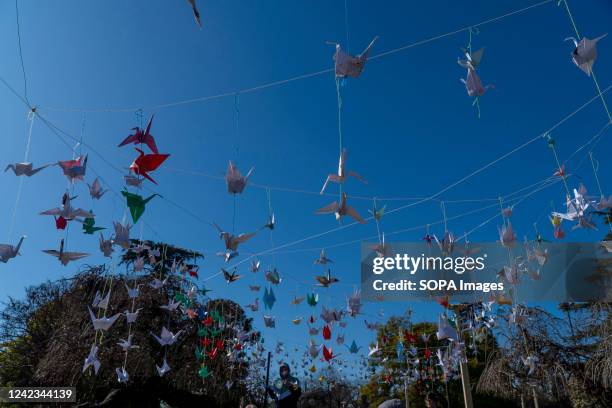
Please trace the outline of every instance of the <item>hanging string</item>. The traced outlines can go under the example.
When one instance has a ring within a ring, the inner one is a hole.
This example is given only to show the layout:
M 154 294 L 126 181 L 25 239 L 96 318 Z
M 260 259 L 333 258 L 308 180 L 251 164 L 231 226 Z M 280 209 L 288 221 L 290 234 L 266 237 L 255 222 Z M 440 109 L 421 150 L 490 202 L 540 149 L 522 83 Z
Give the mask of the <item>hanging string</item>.
M 343 146 L 342 135 L 342 99 L 340 87 L 341 87 L 340 78 L 336 77 L 335 79 L 337 95 L 337 99 L 338 121 L 338 126 L 339 148 L 339 154 L 342 155 Z M 340 201 L 342 200 L 342 183 L 338 183 L 339 187 L 339 191 Z
M 544 136 L 547 141 L 549 147 L 553 153 L 557 166 L 559 174 L 562 180 L 567 193 L 567 197 L 571 197 L 570 192 L 566 179 L 565 169 L 560 162 L 556 149 L 556 143 L 554 139 L 549 135 L 551 134 L 547 132 Z
M 346 43 L 346 47 L 347 53 L 351 54 L 350 53 L 350 46 L 349 29 L 348 8 L 347 0 L 344 0 L 344 15 L 345 25 Z
M 17 192 L 10 223 L 9 226 L 7 238 L 9 242 L 11 240 L 17 213 L 22 193 L 23 184 L 25 176 L 20 176 L 19 179 Z M 27 119 L 29 122 L 29 126 L 27 132 L 27 139 L 25 151 L 24 156 L 24 163 L 28 162 L 29 155 L 31 143 L 31 139 L 33 127 L 34 120 L 36 116 L 36 109 L 34 108 L 28 112 Z
M 444 201 L 441 201 L 440 206 L 441 206 L 441 210 L 443 215 L 444 229 L 445 235 L 448 231 L 447 224 L 447 219 L 445 203 Z
M 604 107 L 608 117 L 609 121 L 612 122 L 612 115 L 607 105 L 607 103 L 604 97 L 599 84 L 596 77 L 595 73 L 591 67 L 591 75 Z M 567 13 L 576 35 L 578 43 L 582 39 L 579 32 L 574 18 L 569 7 L 567 0 L 559 0 L 558 4 L 559 6 L 562 1 L 565 6 Z

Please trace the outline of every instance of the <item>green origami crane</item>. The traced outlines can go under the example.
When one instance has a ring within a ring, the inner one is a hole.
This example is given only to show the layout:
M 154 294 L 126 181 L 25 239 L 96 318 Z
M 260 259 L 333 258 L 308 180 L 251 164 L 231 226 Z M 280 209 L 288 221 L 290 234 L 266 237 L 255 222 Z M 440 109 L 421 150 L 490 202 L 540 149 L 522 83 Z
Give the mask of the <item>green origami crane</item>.
M 192 302 L 185 294 L 181 293 L 177 293 L 174 297 L 174 299 L 176 302 L 180 302 L 185 308 L 189 308 L 190 307 Z
M 200 361 L 204 359 L 205 355 L 204 349 L 200 347 L 197 347 L 195 351 L 195 353 L 197 361 Z
M 208 371 L 208 367 L 204 365 L 199 369 L 198 375 L 203 379 L 204 379 L 210 376 L 212 374 Z
M 85 234 L 89 234 L 91 235 L 98 231 L 106 229 L 103 227 L 95 227 L 95 219 L 92 217 L 88 218 L 85 218 L 83 222 L 83 230 Z
M 314 293 L 308 294 L 307 295 L 307 303 L 311 306 L 313 307 L 317 305 L 318 301 L 318 294 Z
M 199 327 L 197 332 L 197 336 L 200 337 L 206 337 L 208 335 L 208 331 L 206 327 L 200 326 Z
M 153 198 L 156 196 L 159 196 L 159 194 L 153 194 L 145 199 L 141 196 L 137 194 L 131 193 L 125 190 L 120 192 L 126 199 L 127 205 L 130 210 L 131 215 L 134 223 L 136 223 L 143 214 L 144 213 L 146 204 Z

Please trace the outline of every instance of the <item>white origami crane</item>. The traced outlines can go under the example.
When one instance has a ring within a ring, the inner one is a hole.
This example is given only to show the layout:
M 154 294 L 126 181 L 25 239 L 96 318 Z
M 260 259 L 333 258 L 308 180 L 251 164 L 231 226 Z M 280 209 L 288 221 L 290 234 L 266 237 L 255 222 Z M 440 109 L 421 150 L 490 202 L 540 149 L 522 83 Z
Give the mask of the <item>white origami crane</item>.
M 533 356 L 530 355 L 525 358 L 521 357 L 522 362 L 528 370 L 527 376 L 528 375 L 529 376 L 533 374 L 535 372 L 536 366 L 537 361 L 538 361 L 537 357 Z
M 592 40 L 584 37 L 578 42 L 575 37 L 569 37 L 564 40 L 572 40 L 575 46 L 575 48 L 572 53 L 572 59 L 576 66 L 578 67 L 589 76 L 591 75 L 593 65 L 597 58 L 597 42 L 606 36 L 608 34 L 604 34 Z
M 78 217 L 88 218 L 92 218 L 95 216 L 91 212 L 78 208 L 76 209 L 71 207 L 71 200 L 77 197 L 70 197 L 67 190 L 62 197 L 62 203 L 61 207 L 57 207 L 40 213 L 42 215 L 47 215 L 60 216 L 68 220 L 72 220 Z
M 92 310 L 88 307 L 89 312 L 92 323 L 95 330 L 101 330 L 106 331 L 110 329 L 110 328 L 121 315 L 121 313 L 118 313 L 110 317 L 106 317 L 104 316 L 100 318 L 96 318 L 96 317 Z
M 580 190 L 574 189 L 574 199 L 572 199 L 568 196 L 566 201 L 567 211 L 566 213 L 552 212 L 552 216 L 571 221 L 573 221 L 584 216 L 586 211 L 589 207 L 591 203 L 584 198 L 584 193 L 586 193 L 586 189 L 582 186 Z
M 114 227 L 115 231 L 115 236 L 113 242 L 114 244 L 119 246 L 126 250 L 130 248 L 130 230 L 132 226 L 128 223 L 125 225 L 117 222 L 113 222 Z
M 160 308 L 166 310 L 170 312 L 175 311 L 176 311 L 181 304 L 181 302 L 172 300 L 173 299 L 169 299 L 167 304 L 165 305 L 160 306 Z
M 321 346 L 318 346 L 313 339 L 310 339 L 309 342 L 308 347 L 308 351 L 310 355 L 313 359 L 318 357 L 319 351 L 320 353 Z
M 597 208 L 600 212 L 601 211 L 612 208 L 612 195 L 610 196 L 606 199 L 606 197 L 602 195 L 598 204 L 597 203 Z
M 378 340 L 375 346 L 367 346 L 369 347 L 369 351 L 368 356 L 370 357 L 379 352 L 380 350 Z
M 127 339 L 122 339 L 116 344 L 121 347 L 123 351 L 127 351 L 131 349 L 136 349 L 140 347 L 133 344 L 133 334 L 130 334 Z
M 133 264 L 134 272 L 141 272 L 144 268 L 144 263 L 145 265 L 144 258 L 145 257 L 139 256 L 134 260 Z
M 112 254 L 114 250 L 113 247 L 113 243 L 112 239 L 105 240 L 102 233 L 100 233 L 99 245 L 100 249 L 105 257 L 107 257 L 112 258 Z
M 454 249 L 456 239 L 453 233 L 449 231 L 446 231 L 442 240 L 439 240 L 434 233 L 434 238 L 441 252 L 446 256 L 450 255 Z
M 101 364 L 97 356 L 98 348 L 95 344 L 91 347 L 89 355 L 88 355 L 86 359 L 85 359 L 82 371 L 83 374 L 90 366 L 93 366 L 95 374 L 97 375 L 99 369 L 101 365 Z
M 125 317 L 126 315 L 127 323 L 130 324 L 135 323 L 138 316 L 139 311 L 143 309 L 139 308 L 136 311 L 132 312 L 128 311 L 130 310 L 125 310 L 124 313 Z
M 251 167 L 246 176 L 242 176 L 240 172 L 236 166 L 230 161 L 228 167 L 225 179 L 226 180 L 228 192 L 232 194 L 239 194 L 243 192 L 248 182 L 248 179 L 251 175 L 255 167 Z
M 327 187 L 330 181 L 331 182 L 342 184 L 346 181 L 349 176 L 355 178 L 363 183 L 367 184 L 367 181 L 361 176 L 358 173 L 351 171 L 346 172 L 345 165 L 346 167 L 346 156 L 347 154 L 346 149 L 343 149 L 339 159 L 338 171 L 337 174 L 329 174 L 319 194 L 323 194 Z
M 88 184 L 90 195 L 92 199 L 96 199 L 98 200 L 108 191 L 103 189 L 100 182 L 98 178 L 97 177 L 91 185 Z
M 336 44 L 336 51 L 333 58 L 335 62 L 335 76 L 341 78 L 347 77 L 358 78 L 363 70 L 371 49 L 378 37 L 375 37 L 362 53 L 356 56 L 352 56 L 343 51 L 340 44 Z
M 342 312 L 337 311 L 335 308 L 331 309 L 326 308 L 328 307 L 322 306 L 321 317 L 327 324 L 329 324 L 335 321 L 340 321 L 342 318 Z
M 456 341 L 458 340 L 458 335 L 455 329 L 449 325 L 447 318 L 444 314 L 440 314 L 439 318 L 438 327 L 436 334 L 438 340 L 448 339 Z
M 342 217 L 347 215 L 351 217 L 363 225 L 366 221 L 362 219 L 358 212 L 352 207 L 347 204 L 347 197 L 346 193 L 342 193 L 342 199 L 339 205 L 337 201 L 335 201 L 324 207 L 317 210 L 315 214 L 326 214 L 335 213 L 336 220 L 340 220 Z
M 43 252 L 58 258 L 61 263 L 65 266 L 71 261 L 77 260 L 85 257 L 90 255 L 88 253 L 72 252 L 64 252 L 64 239 L 62 239 L 60 245 L 60 251 L 54 250 L 43 250 Z
M 161 338 L 152 333 L 151 334 L 158 342 L 161 346 L 171 345 L 174 344 L 183 330 L 179 330 L 176 334 L 174 334 L 164 327 L 163 326 L 161 334 Z
M 123 383 L 127 383 L 129 380 L 129 375 L 127 371 L 123 367 L 121 368 L 116 368 L 116 372 L 118 377 L 118 382 Z
M 104 309 L 108 308 L 109 301 L 110 299 L 111 291 L 110 289 L 104 298 L 102 298 L 101 292 L 97 291 L 96 292 L 92 305 L 94 307 Z
M 248 308 L 253 312 L 254 312 L 258 311 L 259 307 L 259 298 L 256 298 L 251 304 L 247 305 L 247 309 Z
M 142 183 L 144 179 L 145 178 L 140 178 L 136 176 L 132 175 L 125 175 L 124 178 L 126 185 L 138 188 L 141 188 Z
M 136 299 L 134 298 L 138 297 L 140 288 L 141 286 L 142 288 L 143 284 L 137 284 L 134 288 L 130 288 L 127 284 L 128 283 L 124 283 L 125 287 L 127 291 L 128 297 L 131 299 Z
M 163 363 L 161 367 L 156 365 L 156 368 L 160 377 L 163 377 L 166 373 L 170 371 L 170 367 L 167 362 L 165 358 L 164 357 Z
M 361 305 L 362 307 L 361 300 L 361 294 L 360 290 L 356 289 L 355 289 L 354 293 L 347 300 L 347 310 L 350 316 L 354 317 L 360 313 Z
M 14 258 L 19 255 L 19 251 L 24 239 L 27 237 L 22 236 L 19 241 L 17 245 L 15 246 L 8 244 L 0 244 L 0 262 L 7 263 L 10 259 Z
M 484 48 L 482 48 L 472 53 L 471 54 L 468 50 L 464 50 L 464 53 L 467 59 L 458 59 L 458 64 L 464 68 L 469 69 L 476 70 L 481 62 L 484 51 Z
M 315 264 L 319 264 L 324 265 L 328 263 L 333 263 L 333 260 L 330 259 L 326 257 L 324 249 L 321 249 L 320 256 L 314 262 Z
M 50 165 L 45 165 L 37 168 L 33 168 L 33 163 L 29 162 L 23 162 L 21 163 L 10 164 L 5 168 L 5 172 L 9 170 L 9 169 L 13 170 L 13 171 L 16 176 L 20 176 L 24 175 L 30 177 L 49 166 Z
M 149 286 L 154 289 L 159 289 L 166 285 L 169 277 L 168 275 L 163 281 L 157 278 L 154 278 L 150 283 L 149 281 Z

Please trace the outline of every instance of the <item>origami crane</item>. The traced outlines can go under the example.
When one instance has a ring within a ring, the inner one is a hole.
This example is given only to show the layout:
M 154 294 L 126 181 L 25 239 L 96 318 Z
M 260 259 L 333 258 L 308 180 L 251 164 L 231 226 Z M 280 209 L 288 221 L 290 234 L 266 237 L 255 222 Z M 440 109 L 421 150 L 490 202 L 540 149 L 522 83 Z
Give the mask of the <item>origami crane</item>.
M 196 0 L 188 0 L 188 2 L 190 5 L 191 6 L 193 15 L 197 25 L 201 28 L 202 26 L 200 13 L 198 9 L 196 4 Z
M 260 266 L 260 262 L 259 260 L 257 261 L 252 261 L 251 264 L 250 268 L 251 272 L 255 273 L 259 271 Z
M 362 347 L 358 347 L 355 341 L 356 340 L 353 340 L 350 346 L 346 346 L 349 351 L 351 354 L 355 354 L 358 353 L 361 348 Z
M 331 271 L 332 270 L 328 269 L 326 275 L 322 276 L 315 276 L 315 279 L 319 282 L 318 286 L 327 287 L 329 287 L 331 284 L 339 282 L 339 279 L 331 276 Z
M 246 306 L 248 308 L 253 312 L 255 312 L 259 310 L 259 298 L 256 298 L 254 301 Z
M 150 130 L 154 116 L 153 114 L 148 122 L 146 129 L 144 131 L 138 127 L 133 128 L 134 133 L 126 137 L 118 146 L 119 147 L 132 143 L 135 144 L 146 144 L 154 154 L 159 154 L 154 137 L 150 134 Z
M 266 271 L 265 275 L 265 279 L 275 285 L 279 285 L 282 280 L 279 273 L 275 267 L 274 269 Z
M 173 299 L 168 299 L 168 303 L 165 305 L 161 305 L 160 308 L 170 312 L 175 311 L 176 311 L 181 304 L 181 302 L 172 300 Z
M 336 51 L 333 58 L 335 63 L 335 76 L 339 78 L 343 78 L 347 77 L 358 78 L 362 72 L 369 55 L 370 51 L 378 37 L 375 37 L 365 49 L 362 53 L 356 56 L 352 56 L 343 51 L 340 44 L 336 44 Z
M 372 216 L 375 220 L 376 222 L 380 222 L 385 213 L 386 207 L 386 205 L 380 208 L 376 208 L 376 202 L 374 202 L 374 207 L 372 210 L 368 210 L 368 211 Z
M 375 331 L 381 328 L 382 327 L 380 323 L 368 323 L 367 320 L 364 320 L 365 325 L 368 330 L 372 330 Z
M 88 184 L 88 186 L 91 198 L 99 200 L 100 198 L 108 191 L 103 189 L 100 182 L 98 178 L 97 177 L 91 185 Z
M 17 245 L 15 246 L 8 244 L 0 244 L 0 262 L 7 263 L 11 259 L 21 254 L 19 252 L 24 239 L 26 238 L 26 236 L 22 236 L 19 241 Z
M 100 249 L 105 257 L 107 257 L 112 258 L 112 254 L 113 250 L 114 252 L 112 239 L 105 240 L 102 233 L 100 234 L 99 245 Z
M 99 330 L 108 331 L 111 327 L 121 315 L 121 313 L 118 313 L 110 317 L 104 317 L 96 318 L 96 317 L 92 310 L 88 307 L 89 312 L 92 323 L 95 330 Z
M 100 231 L 105 229 L 107 228 L 101 227 L 96 227 L 95 224 L 95 219 L 92 217 L 88 217 L 83 220 L 83 232 L 86 234 L 93 235 L 95 232 Z
M 89 354 L 85 360 L 83 366 L 82 373 L 85 373 L 87 369 L 91 366 L 93 366 L 94 371 L 97 376 L 97 374 L 99 369 L 101 365 L 101 364 L 97 356 L 98 348 L 94 343 L 91 348 Z
M 338 335 L 336 339 L 337 344 L 340 345 L 344 344 L 345 338 L 345 336 L 343 335 Z
M 152 194 L 146 199 L 141 196 L 137 194 L 128 192 L 126 189 L 120 192 L 126 199 L 126 203 L 129 209 L 134 223 L 137 223 L 139 219 L 145 211 L 146 204 L 152 199 L 156 196 L 162 197 L 158 194 Z
M 263 297 L 263 301 L 266 309 L 270 309 L 271 310 L 276 300 L 276 298 L 272 288 L 270 286 L 269 288 L 265 288 L 265 291 Z
M 320 350 L 320 346 L 317 345 L 313 339 L 310 339 L 308 345 L 308 351 L 310 355 L 314 360 L 315 357 L 316 359 L 318 355 Z
M 271 328 L 275 328 L 275 318 L 271 316 L 264 315 L 264 323 L 266 327 Z
M 323 328 L 322 333 L 324 340 L 330 340 L 331 336 L 331 330 L 329 326 L 327 325 L 326 324 Z
M 355 289 L 354 293 L 350 296 L 352 297 L 347 298 L 347 310 L 350 316 L 354 317 L 360 313 L 361 305 L 362 307 L 361 300 L 361 294 L 360 290 L 356 289 Z
M 329 174 L 319 194 L 323 194 L 327 187 L 330 182 L 338 183 L 339 184 L 343 184 L 349 176 L 355 178 L 363 183 L 367 184 L 367 181 L 361 176 L 358 173 L 351 171 L 346 172 L 345 168 L 346 164 L 346 156 L 347 154 L 346 149 L 343 149 L 340 156 L 338 170 L 337 174 Z
M 319 301 L 318 294 L 314 293 L 309 293 L 311 294 L 307 294 L 307 302 L 310 306 L 315 307 Z
M 174 334 L 164 327 L 162 327 L 162 329 L 160 337 L 156 336 L 153 332 L 151 334 L 157 341 L 161 346 L 168 346 L 174 344 L 183 330 L 179 330 L 176 334 Z
M 569 37 L 564 40 L 572 40 L 575 46 L 575 48 L 572 53 L 572 59 L 575 65 L 578 67 L 589 76 L 591 75 L 593 66 L 597 58 L 597 42 L 606 36 L 607 33 L 592 40 L 584 37 L 578 42 L 575 37 Z
M 57 217 L 54 216 L 55 221 L 56 229 L 61 230 L 65 230 L 65 229 L 67 226 L 68 222 L 65 218 L 61 216 Z
M 69 181 L 73 182 L 76 180 L 83 180 L 86 172 L 87 159 L 87 155 L 83 155 L 76 158 L 76 159 L 64 161 L 59 161 L 58 164 L 63 170 L 63 174 L 67 177 Z
M 228 192 L 232 194 L 239 194 L 243 192 L 248 182 L 248 179 L 251 175 L 254 170 L 254 167 L 251 167 L 246 176 L 242 176 L 240 172 L 236 166 L 230 160 L 229 163 L 225 178 L 227 186 Z
M 60 216 L 68 220 L 72 220 L 78 217 L 90 218 L 95 216 L 92 213 L 79 208 L 77 210 L 71 206 L 71 201 L 77 197 L 70 197 L 67 190 L 62 197 L 61 203 L 62 201 L 61 207 L 57 207 L 40 213 L 41 215 L 45 215 Z
M 368 357 L 370 357 L 379 352 L 380 350 L 379 344 L 377 340 L 377 342 L 375 346 L 369 346 L 369 350 Z
M 101 291 L 96 291 L 92 305 L 94 307 L 105 309 L 108 308 L 111 292 L 111 290 L 109 290 L 104 298 L 102 296 L 100 292 Z
M 85 257 L 90 255 L 88 253 L 72 252 L 64 252 L 64 239 L 62 239 L 60 245 L 60 251 L 54 250 L 43 250 L 43 252 L 58 258 L 61 263 L 65 266 L 71 261 L 77 260 Z
M 321 313 L 321 318 L 328 324 L 330 324 L 335 321 L 340 321 L 342 317 L 342 312 L 337 311 L 335 308 L 329 309 L 323 305 Z
M 436 334 L 438 340 L 448 339 L 457 341 L 459 338 L 457 333 L 455 329 L 450 326 L 447 319 L 445 315 L 440 314 L 439 318 L 438 327 Z
M 330 259 L 326 257 L 324 249 L 321 249 L 320 256 L 314 262 L 315 264 L 319 264 L 324 265 L 328 263 L 333 263 L 333 260 Z
M 461 78 L 460 81 L 465 85 L 467 92 L 470 97 L 480 97 L 484 95 L 489 88 L 493 88 L 494 86 L 490 84 L 485 86 L 483 86 L 480 78 L 474 69 L 468 67 L 466 79 Z
M 441 252 L 446 256 L 450 255 L 453 251 L 456 239 L 453 233 L 449 231 L 446 231 L 442 239 L 440 241 L 434 233 L 434 238 Z
M 291 302 L 291 304 L 295 305 L 299 305 L 305 298 L 306 297 L 299 297 L 295 296 Z
M 256 233 L 243 233 L 236 236 L 228 232 L 223 231 L 215 222 L 213 225 L 219 232 L 220 239 L 224 240 L 225 247 L 228 251 L 237 252 L 239 244 L 243 243 L 250 239 L 256 235 Z
M 499 230 L 499 235 L 502 246 L 510 248 L 513 247 L 516 242 L 516 235 L 513 230 L 512 225 L 509 221 L 506 225 L 502 226 Z
M 261 286 L 259 285 L 249 285 L 249 289 L 252 291 L 257 292 L 260 290 Z
M 11 164 L 7 165 L 4 171 L 12 170 L 16 176 L 20 176 L 24 175 L 30 177 L 49 166 L 50 165 L 45 165 L 37 168 L 33 168 L 33 163 L 29 162 L 19 163 Z
M 323 346 L 323 356 L 326 362 L 327 361 L 328 362 L 337 357 L 338 357 L 338 354 L 334 355 L 331 347 L 328 349 L 324 344 Z
M 299 325 L 301 323 L 302 319 L 302 317 L 297 317 L 293 319 L 292 318 L 292 323 L 295 325 Z
M 347 215 L 353 218 L 358 222 L 365 225 L 365 220 L 363 220 L 357 211 L 346 203 L 347 199 L 346 193 L 342 193 L 342 198 L 340 204 L 336 201 L 316 211 L 316 214 L 327 214 L 334 213 L 337 221 L 342 217 Z
M 140 347 L 133 344 L 133 334 L 130 334 L 127 339 L 120 339 L 120 341 L 116 344 L 121 347 L 123 351 L 127 351 L 131 349 L 136 349 Z
M 566 201 L 567 211 L 566 213 L 552 212 L 552 216 L 556 218 L 552 220 L 557 222 L 555 219 L 563 219 L 573 221 L 584 216 L 586 211 L 590 207 L 590 202 L 584 199 L 583 192 L 587 192 L 583 188 L 581 192 L 576 189 L 574 189 L 574 199 L 572 199 L 568 196 Z M 558 225 L 552 225 L 557 227 L 561 224 L 558 220 Z
M 224 277 L 228 284 L 234 282 L 242 277 L 242 275 L 238 275 L 237 273 L 237 269 L 235 267 L 234 269 L 231 273 L 223 268 L 221 268 L 222 274 L 223 272 Z
M 129 375 L 127 371 L 123 367 L 121 368 L 116 368 L 116 373 L 118 378 L 118 382 L 121 383 L 127 383 L 129 380 Z
M 480 64 L 484 53 L 484 48 L 482 48 L 472 53 L 465 49 L 463 49 L 466 59 L 458 59 L 458 64 L 464 68 L 469 69 L 476 70 Z
M 156 365 L 156 368 L 159 376 L 162 377 L 168 372 L 169 372 L 171 368 L 170 367 L 167 362 L 165 358 L 164 357 L 163 363 L 161 367 Z
M 129 310 L 124 311 L 124 315 L 126 316 L 127 323 L 130 324 L 135 323 L 138 316 L 139 311 L 143 309 L 140 308 L 133 312 L 127 311 Z
M 130 171 L 136 174 L 144 177 L 149 180 L 155 184 L 158 183 L 150 177 L 148 173 L 156 170 L 170 155 L 168 154 L 160 154 L 156 153 L 152 154 L 146 154 L 140 149 L 136 148 L 135 150 L 141 154 L 133 162 L 130 166 Z
M 130 248 L 130 238 L 129 236 L 132 225 L 128 223 L 125 225 L 117 222 L 113 222 L 114 227 L 115 231 L 115 236 L 113 242 L 114 244 L 119 246 L 126 250 Z

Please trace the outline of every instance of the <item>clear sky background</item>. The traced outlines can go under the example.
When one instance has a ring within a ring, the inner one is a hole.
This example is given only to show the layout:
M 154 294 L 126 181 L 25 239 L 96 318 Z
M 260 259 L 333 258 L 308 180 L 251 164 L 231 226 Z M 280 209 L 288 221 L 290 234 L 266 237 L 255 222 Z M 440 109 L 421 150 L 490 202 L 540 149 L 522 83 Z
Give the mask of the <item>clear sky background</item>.
M 329 197 L 306 192 L 319 192 L 326 175 L 338 168 L 338 126 L 335 81 L 331 72 L 233 97 L 232 92 L 333 67 L 333 48 L 325 41 L 338 41 L 352 53 L 358 53 L 378 34 L 373 55 L 457 30 L 535 3 L 531 1 L 435 1 L 425 2 L 348 0 L 345 16 L 345 1 L 199 1 L 204 28 L 196 27 L 187 2 L 181 0 L 73 1 L 19 1 L 21 35 L 29 98 L 47 119 L 77 140 L 83 135 L 82 153 L 89 153 L 88 183 L 98 174 L 117 192 L 122 188 L 122 173 L 137 155 L 132 147 L 116 147 L 139 121 L 135 113 L 97 110 L 143 107 L 144 120 L 156 113 L 152 130 L 160 151 L 172 155 L 153 176 L 160 185 L 146 184 L 165 198 L 152 200 L 132 235 L 160 240 L 207 253 L 201 265 L 200 281 L 217 273 L 223 261 L 213 254 L 224 249 L 209 221 L 239 232 L 251 232 L 265 223 L 269 212 L 265 189 L 250 185 L 235 203 L 222 179 L 230 158 L 245 172 L 254 165 L 253 183 L 272 186 L 271 201 L 278 222 L 272 236 L 265 230 L 241 248 L 239 261 L 249 255 L 331 230 L 339 226 L 332 215 L 314 215 L 315 210 L 336 199 L 337 186 L 331 185 Z M 343 189 L 353 196 L 375 197 L 390 210 L 412 202 L 387 198 L 428 197 L 547 130 L 597 94 L 592 80 L 571 63 L 572 43 L 562 41 L 574 33 L 565 9 L 552 2 L 480 27 L 472 42 L 474 48 L 487 47 L 479 73 L 484 83 L 496 85 L 480 101 L 482 114 L 479 120 L 460 80 L 466 73 L 456 62 L 469 38 L 465 31 L 369 61 L 361 77 L 343 86 L 343 144 L 348 150 L 348 167 L 368 179 L 367 186 L 350 179 Z M 305 345 L 308 338 L 306 325 L 294 327 L 289 320 L 300 315 L 306 319 L 313 311 L 306 305 L 288 307 L 292 296 L 306 294 L 322 269 L 312 263 L 320 248 L 328 247 L 328 256 L 336 261 L 331 270 L 342 281 L 329 290 L 317 290 L 324 305 L 344 307 L 346 297 L 359 283 L 359 240 L 376 236 L 376 224 L 370 221 L 284 247 L 278 254 L 261 256 L 263 268 L 257 276 L 248 272 L 248 262 L 238 266 L 245 278 L 229 286 L 219 276 L 206 282 L 214 296 L 229 297 L 244 305 L 254 300 L 247 284 L 264 284 L 263 271 L 274 263 L 283 277 L 272 314 L 277 317 L 277 330 L 264 330 L 268 339 L 281 339 L 288 345 Z M 1 174 L 0 242 L 12 242 L 27 234 L 20 256 L 1 266 L 0 300 L 23 295 L 25 286 L 73 275 L 79 263 L 64 267 L 40 250 L 57 248 L 65 232 L 57 231 L 52 218 L 37 213 L 57 206 L 68 183 L 58 167 L 52 167 L 24 181 L 12 235 L 7 241 L 20 180 L 9 173 Z M 542 138 L 441 195 L 449 218 L 488 206 L 483 210 L 448 222 L 448 229 L 460 236 L 500 212 L 494 199 L 546 179 L 556 170 L 553 155 Z M 0 87 L 1 166 L 23 160 L 28 125 L 26 108 L 6 87 Z M 552 239 L 552 228 L 547 219 L 552 204 L 561 211 L 566 190 L 558 183 L 520 202 L 512 219 L 519 238 L 534 236 L 534 221 L 545 238 Z M 552 132 L 562 162 L 598 133 L 608 120 L 601 101 L 596 100 Z M 381 223 L 389 241 L 415 241 L 425 235 L 424 225 L 441 221 L 440 202 L 430 201 L 389 214 Z M 23 95 L 24 88 L 19 55 L 14 1 L 0 2 L 0 76 Z M 612 28 L 612 3 L 602 0 L 570 2 L 580 32 L 592 39 Z M 72 158 L 73 152 L 38 119 L 34 122 L 29 159 L 38 165 Z M 84 183 L 77 183 L 75 205 L 95 211 L 97 225 L 110 227 L 126 215 L 124 201 L 111 193 L 92 203 Z M 588 157 L 588 145 L 567 162 L 571 189 L 582 180 L 592 194 L 599 195 Z M 384 303 L 365 306 L 366 319 L 374 320 L 382 307 L 386 317 L 412 306 L 416 320 L 436 320 L 437 305 Z M 98 236 L 83 235 L 77 223 L 68 229 L 68 250 L 91 252 L 85 263 L 104 262 L 98 248 Z M 602 134 L 594 148 L 604 193 L 609 194 L 612 186 L 611 143 L 608 132 Z M 595 69 L 602 89 L 612 84 L 612 36 L 601 40 Z M 496 241 L 500 217 L 469 234 L 470 241 Z M 354 338 L 364 347 L 371 338 L 360 317 L 346 328 L 347 344 Z M 158 104 L 230 92 L 227 97 L 166 108 L 149 109 Z M 607 228 L 600 225 L 599 232 L 568 232 L 568 241 L 600 240 Z M 354 198 L 349 201 L 364 217 L 373 201 Z M 438 223 L 429 232 L 442 235 L 445 229 Z M 263 329 L 262 311 L 255 314 L 257 327 Z M 390 234 L 418 226 L 414 231 Z

